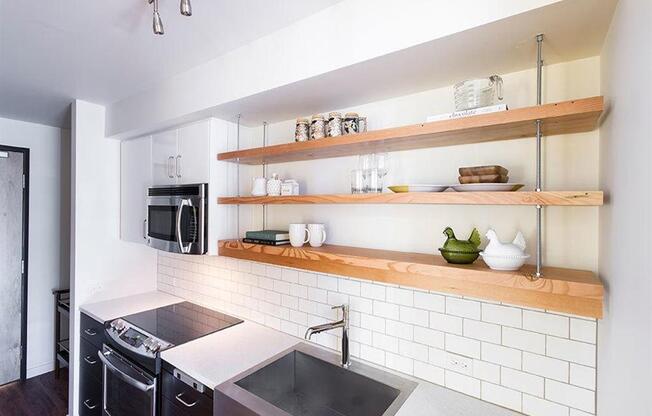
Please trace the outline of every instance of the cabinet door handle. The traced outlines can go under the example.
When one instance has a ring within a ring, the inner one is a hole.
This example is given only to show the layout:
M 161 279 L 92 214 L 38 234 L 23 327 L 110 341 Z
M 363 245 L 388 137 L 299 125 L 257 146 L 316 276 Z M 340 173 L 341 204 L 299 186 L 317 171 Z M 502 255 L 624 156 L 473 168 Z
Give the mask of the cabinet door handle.
M 168 178 L 173 179 L 174 177 L 173 169 L 172 164 L 174 161 L 174 157 L 169 155 L 167 165 L 167 170 Z
M 143 224 L 143 239 L 146 240 L 147 238 L 147 219 L 144 219 Z
M 89 364 L 89 365 L 93 365 L 97 363 L 97 360 L 91 360 L 92 356 L 88 355 L 83 358 L 85 362 Z
M 183 393 L 180 393 L 175 396 L 176 400 L 183 404 L 183 405 L 187 407 L 191 407 L 195 406 L 198 402 L 198 400 L 192 403 L 189 403 L 182 399 L 182 395 L 185 393 L 181 392 Z
M 181 161 L 182 157 L 181 155 L 177 155 L 176 160 L 176 176 L 179 178 L 183 177 L 182 176 L 182 168 Z
M 92 410 L 96 408 L 97 406 L 97 404 L 91 404 L 91 399 L 86 399 L 88 400 L 84 400 L 83 403 L 89 410 Z
M 98 333 L 94 330 L 89 328 L 90 329 L 85 329 L 84 331 L 87 335 L 92 336 L 98 335 L 96 334 Z

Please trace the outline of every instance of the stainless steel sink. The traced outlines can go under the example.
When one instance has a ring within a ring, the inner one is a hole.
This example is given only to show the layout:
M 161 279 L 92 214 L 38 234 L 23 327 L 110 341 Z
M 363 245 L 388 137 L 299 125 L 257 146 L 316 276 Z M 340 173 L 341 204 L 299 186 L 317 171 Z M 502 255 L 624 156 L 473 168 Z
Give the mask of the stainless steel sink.
M 355 362 L 347 370 L 338 365 L 339 356 L 301 342 L 292 348 L 230 380 L 217 387 L 214 395 L 215 415 L 262 416 L 390 416 L 395 414 L 415 387 L 416 383 L 377 369 Z

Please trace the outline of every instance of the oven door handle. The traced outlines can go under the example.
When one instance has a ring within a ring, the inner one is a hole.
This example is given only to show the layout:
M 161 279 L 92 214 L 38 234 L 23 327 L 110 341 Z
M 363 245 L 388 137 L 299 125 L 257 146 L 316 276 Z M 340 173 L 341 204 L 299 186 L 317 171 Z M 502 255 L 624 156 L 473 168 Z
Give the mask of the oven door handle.
M 134 379 L 114 365 L 108 358 L 111 354 L 111 351 L 101 352 L 103 351 L 98 351 L 98 355 L 104 366 L 114 374 L 121 378 L 125 382 L 143 392 L 148 392 L 155 388 L 155 384 L 146 384 Z
M 180 253 L 184 254 L 188 254 L 190 252 L 191 244 L 193 243 L 189 243 L 188 246 L 184 246 L 182 239 L 182 235 L 181 222 L 183 210 L 185 206 L 191 207 L 193 202 L 189 199 L 181 199 L 179 202 L 176 214 L 176 232 L 177 242 L 179 246 Z

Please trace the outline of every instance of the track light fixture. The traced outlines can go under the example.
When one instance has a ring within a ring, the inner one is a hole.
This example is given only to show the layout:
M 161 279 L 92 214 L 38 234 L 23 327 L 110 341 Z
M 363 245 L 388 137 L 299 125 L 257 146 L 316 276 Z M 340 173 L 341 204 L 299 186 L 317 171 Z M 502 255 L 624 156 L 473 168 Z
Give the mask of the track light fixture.
M 164 35 L 164 30 L 163 23 L 159 13 L 159 0 L 148 0 L 148 4 L 153 4 L 153 30 L 154 34 L 159 35 Z M 191 0 L 180 0 L 180 13 L 184 16 L 192 16 L 192 11 Z

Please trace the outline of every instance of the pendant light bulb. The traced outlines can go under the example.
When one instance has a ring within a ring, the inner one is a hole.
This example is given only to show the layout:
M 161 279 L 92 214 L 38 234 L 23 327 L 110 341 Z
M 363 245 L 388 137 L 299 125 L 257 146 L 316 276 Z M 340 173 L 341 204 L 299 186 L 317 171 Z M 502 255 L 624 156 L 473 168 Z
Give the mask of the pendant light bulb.
M 154 7 L 153 20 L 153 30 L 154 34 L 159 35 L 163 35 L 164 33 L 164 29 L 162 20 L 159 13 L 158 0 L 153 0 Z
M 191 1 L 189 0 L 181 0 L 180 3 L 180 11 L 183 16 L 192 16 L 192 10 Z

